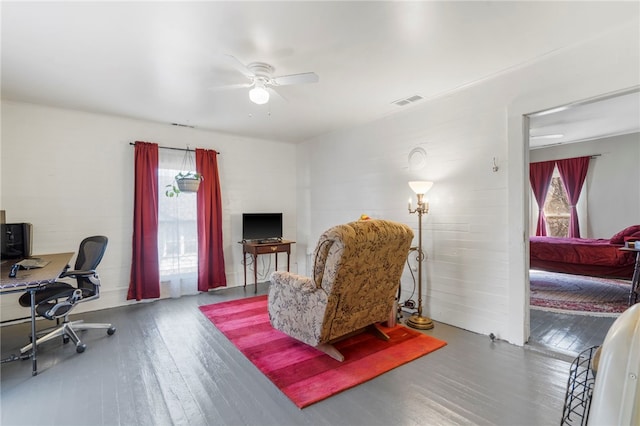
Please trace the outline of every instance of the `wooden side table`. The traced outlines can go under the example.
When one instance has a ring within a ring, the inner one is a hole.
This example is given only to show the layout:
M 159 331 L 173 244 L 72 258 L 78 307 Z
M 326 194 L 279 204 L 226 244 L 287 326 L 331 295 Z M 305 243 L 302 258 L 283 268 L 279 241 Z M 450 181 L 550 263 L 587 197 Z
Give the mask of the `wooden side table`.
M 619 249 L 623 251 L 636 252 L 636 259 L 635 263 L 634 270 L 631 282 L 631 289 L 629 297 L 629 306 L 630 306 L 638 302 L 638 300 L 640 289 L 640 248 L 632 248 L 624 247 Z
M 291 245 L 296 243 L 293 241 L 284 240 L 277 242 L 266 243 L 252 242 L 240 242 L 243 246 L 244 284 L 245 288 L 247 284 L 246 263 L 246 255 L 251 254 L 254 266 L 254 277 L 255 289 L 254 293 L 257 293 L 257 257 L 262 254 L 275 254 L 275 270 L 278 270 L 278 253 L 287 253 L 287 271 L 289 271 L 290 265 L 290 259 Z

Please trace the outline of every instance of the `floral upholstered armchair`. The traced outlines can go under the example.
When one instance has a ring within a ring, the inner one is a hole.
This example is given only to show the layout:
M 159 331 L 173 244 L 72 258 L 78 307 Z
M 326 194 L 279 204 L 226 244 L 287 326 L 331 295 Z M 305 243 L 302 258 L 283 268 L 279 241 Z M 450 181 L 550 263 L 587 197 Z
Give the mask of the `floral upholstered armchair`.
M 367 220 L 353 222 L 332 227 L 321 235 L 314 253 L 313 278 L 282 271 L 272 273 L 269 294 L 268 310 L 272 326 L 294 338 L 319 349 L 341 362 L 344 358 L 332 344 L 348 335 L 389 319 L 392 311 L 400 280 L 413 237 L 413 231 L 406 225 L 386 220 Z

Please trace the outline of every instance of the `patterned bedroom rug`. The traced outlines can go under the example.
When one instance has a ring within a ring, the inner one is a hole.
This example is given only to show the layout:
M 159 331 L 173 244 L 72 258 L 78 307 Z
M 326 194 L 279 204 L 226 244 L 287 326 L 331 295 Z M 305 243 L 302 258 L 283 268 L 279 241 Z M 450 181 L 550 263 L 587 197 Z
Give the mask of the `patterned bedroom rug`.
M 298 341 L 271 327 L 267 310 L 267 295 L 202 306 L 199 308 L 209 320 L 267 377 L 300 409 L 360 384 L 404 364 L 445 346 L 445 342 L 400 325 L 382 329 L 392 338 L 387 343 L 368 333 L 360 334 L 334 344 L 346 359 L 340 362 L 317 350 Z
M 628 304 L 630 289 L 630 281 L 557 273 L 535 270 L 530 270 L 530 303 L 531 309 L 538 309 L 547 311 L 595 316 L 604 316 L 615 317 L 628 308 Z

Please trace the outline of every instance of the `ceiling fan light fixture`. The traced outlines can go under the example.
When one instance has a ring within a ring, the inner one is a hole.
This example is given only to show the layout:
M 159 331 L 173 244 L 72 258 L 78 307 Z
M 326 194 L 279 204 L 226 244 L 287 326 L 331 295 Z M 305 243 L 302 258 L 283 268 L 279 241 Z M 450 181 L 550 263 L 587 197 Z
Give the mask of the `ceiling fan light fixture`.
M 263 85 L 256 84 L 256 86 L 252 88 L 249 92 L 249 97 L 252 102 L 259 105 L 266 104 L 269 100 L 269 93 Z

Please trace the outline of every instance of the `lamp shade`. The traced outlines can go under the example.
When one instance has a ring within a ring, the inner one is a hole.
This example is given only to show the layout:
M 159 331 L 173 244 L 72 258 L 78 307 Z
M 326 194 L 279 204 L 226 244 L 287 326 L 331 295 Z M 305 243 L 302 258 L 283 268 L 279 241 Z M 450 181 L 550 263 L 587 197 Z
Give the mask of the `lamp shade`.
M 269 93 L 264 86 L 255 84 L 257 85 L 249 91 L 249 96 L 251 101 L 259 105 L 266 104 L 269 100 Z
M 417 194 L 424 194 L 429 191 L 429 189 L 433 186 L 433 182 L 427 181 L 410 181 L 408 183 L 412 190 Z

